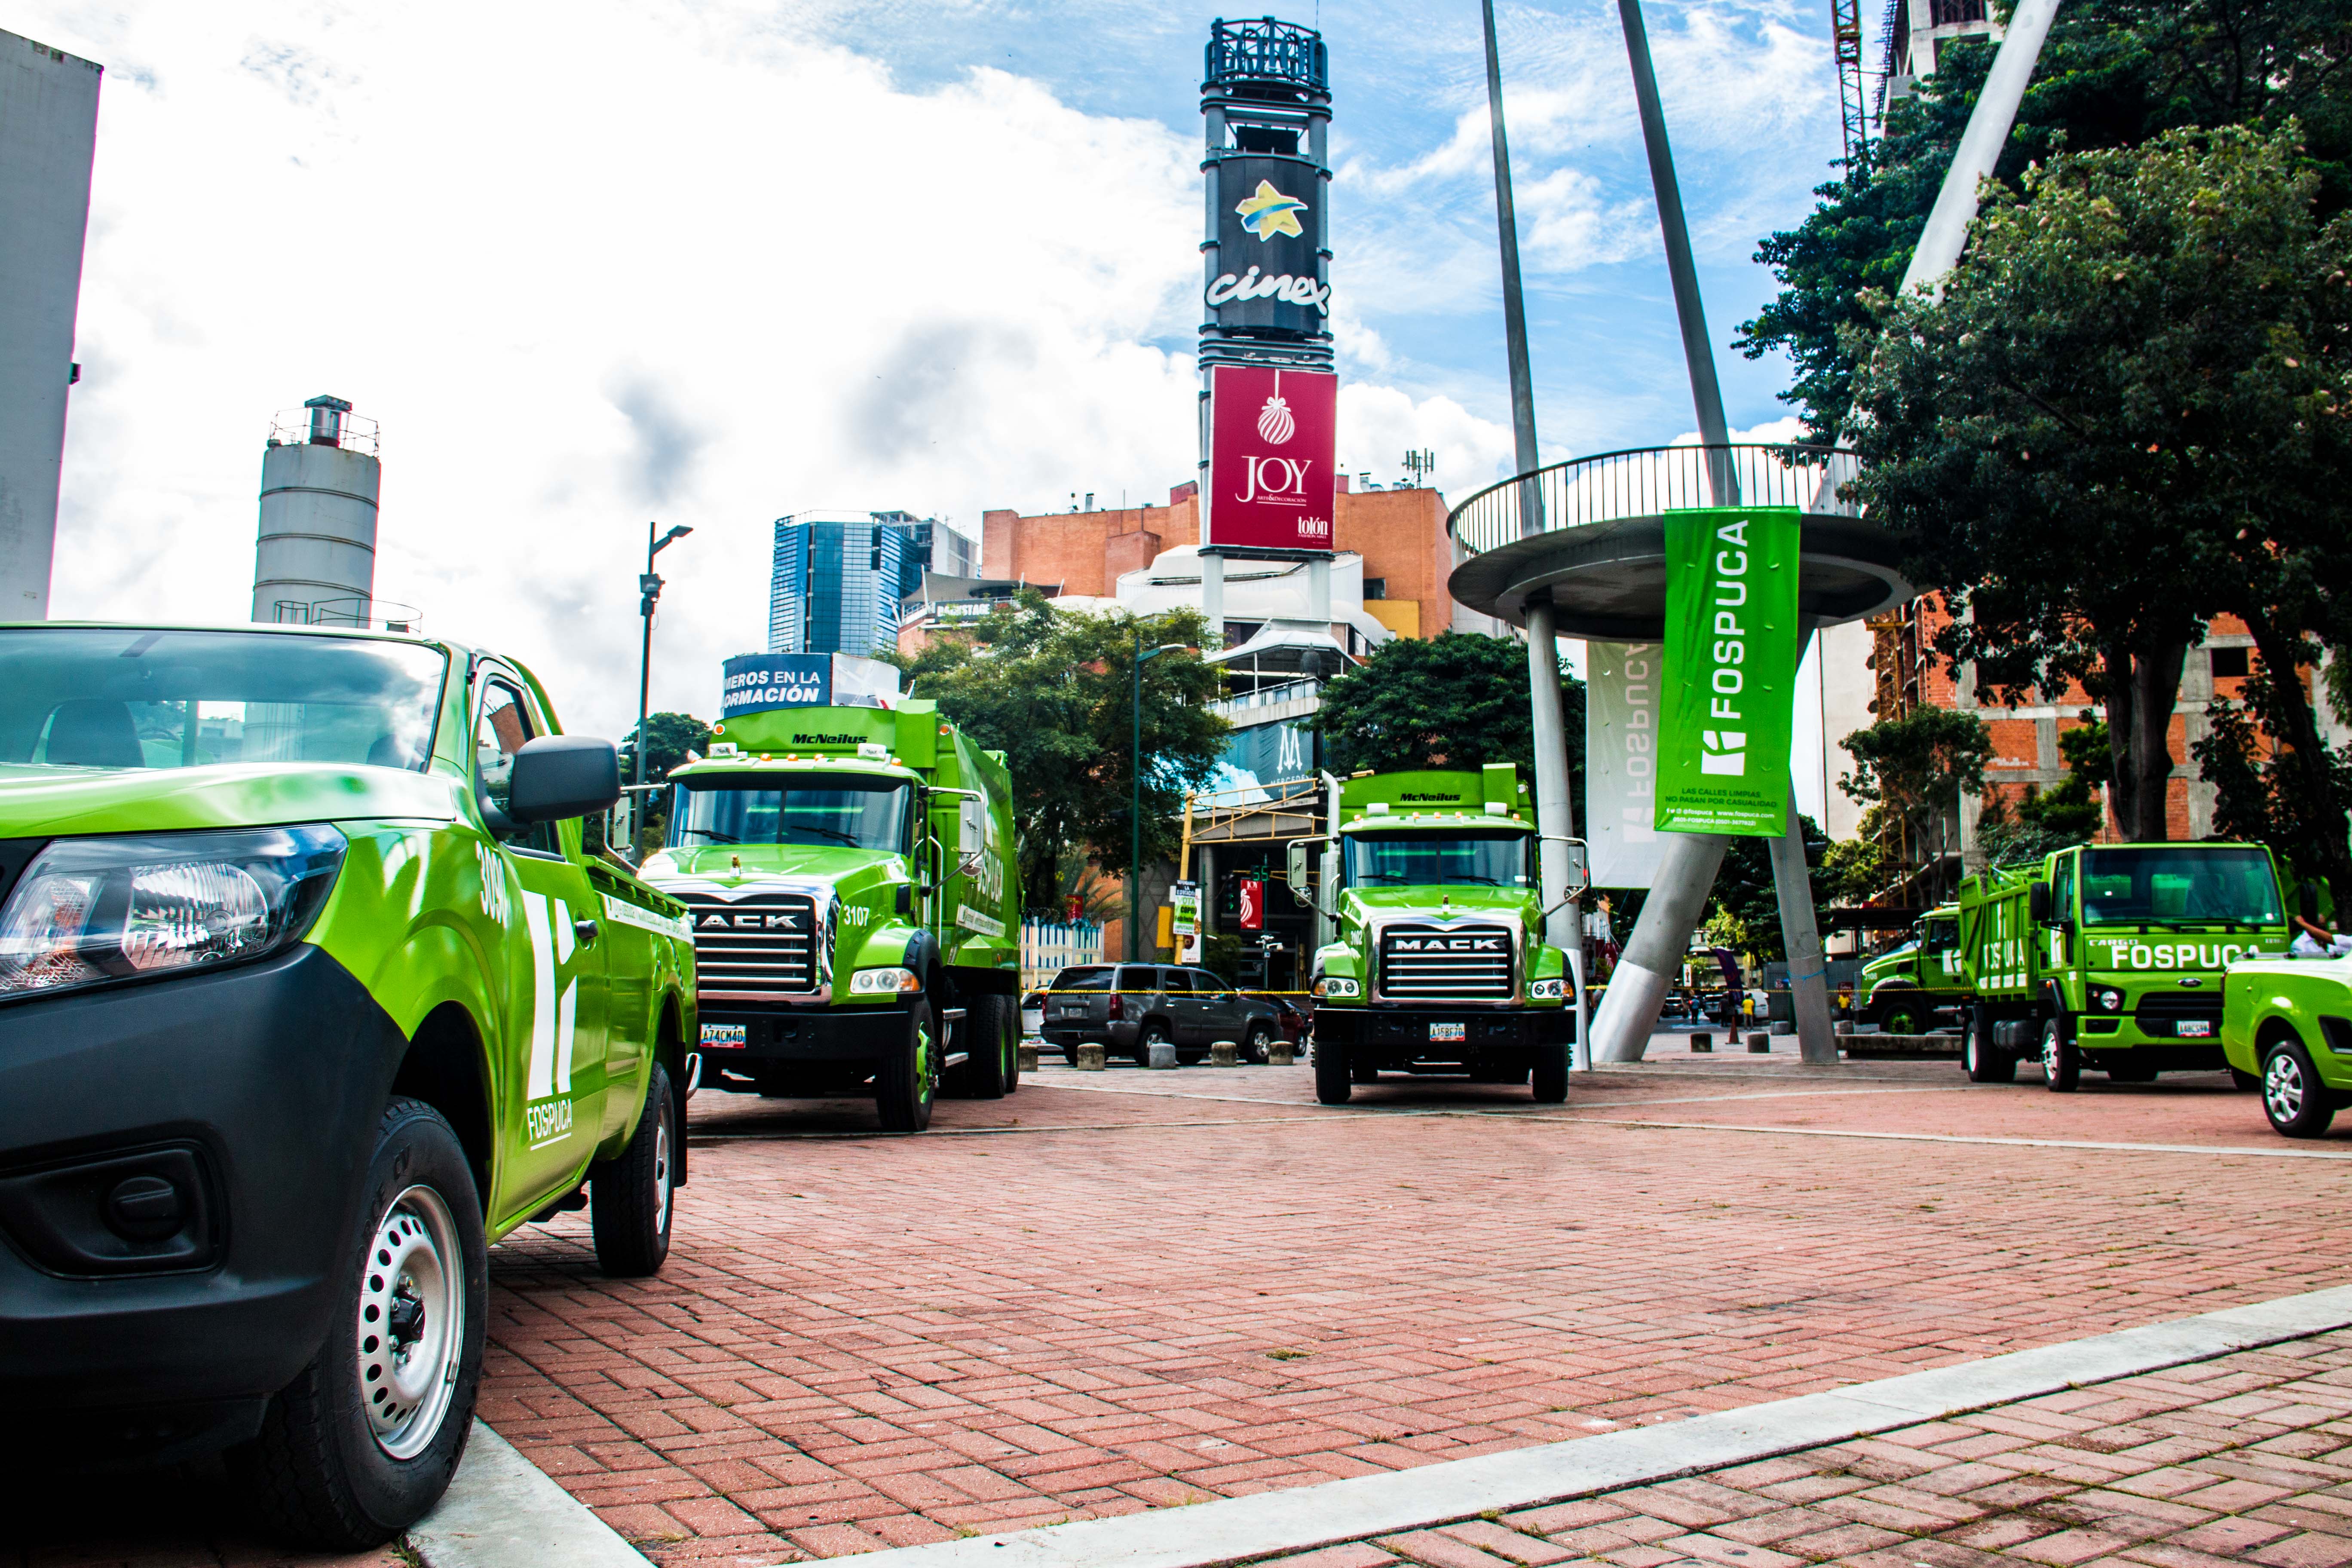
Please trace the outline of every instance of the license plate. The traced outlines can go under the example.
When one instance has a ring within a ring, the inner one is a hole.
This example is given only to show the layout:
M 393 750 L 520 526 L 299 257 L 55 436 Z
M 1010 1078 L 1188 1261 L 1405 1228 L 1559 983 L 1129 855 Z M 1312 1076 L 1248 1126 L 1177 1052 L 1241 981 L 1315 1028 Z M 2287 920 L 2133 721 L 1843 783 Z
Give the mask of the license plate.
M 1460 1022 L 1433 1022 L 1428 1026 L 1428 1039 L 1432 1042 L 1463 1042 L 1466 1040 L 1466 1024 Z
M 2213 1033 L 2213 1026 L 2210 1020 L 2177 1020 L 2175 1027 L 2177 1036 L 2182 1037 L 2208 1037 Z
M 1081 1019 L 1087 1016 L 1087 1009 L 1084 1004 L 1065 1005 L 1057 1010 L 1056 1016 L 1063 1019 Z
M 748 1046 L 748 1026 L 744 1024 L 704 1023 L 700 1026 L 700 1044 L 706 1047 L 743 1048 Z

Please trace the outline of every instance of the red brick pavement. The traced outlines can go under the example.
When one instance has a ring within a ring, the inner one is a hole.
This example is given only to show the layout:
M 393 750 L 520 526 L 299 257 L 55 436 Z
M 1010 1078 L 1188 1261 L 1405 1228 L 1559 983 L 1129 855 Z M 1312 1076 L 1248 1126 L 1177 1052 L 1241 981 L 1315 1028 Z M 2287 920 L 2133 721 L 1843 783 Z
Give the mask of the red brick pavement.
M 2341 1230 L 2352 1194 L 2333 1165 L 2242 1157 L 1885 1142 L 1612 1125 L 1629 1116 L 1813 1119 L 1859 1129 L 2110 1139 L 2126 1124 L 2160 1142 L 2272 1146 L 2250 1100 L 2179 1081 L 2130 1096 L 1958 1087 L 1950 1065 L 1857 1064 L 1804 1079 L 1763 1058 L 1744 1065 L 1662 1065 L 1581 1079 L 1569 1109 L 1536 1115 L 1522 1090 L 1383 1083 L 1342 1112 L 1312 1108 L 1304 1069 L 1090 1074 L 1083 1089 L 1049 1072 L 1004 1102 L 942 1105 L 937 1131 L 916 1139 L 848 1136 L 871 1111 L 698 1097 L 694 1183 L 681 1196 L 677 1250 L 658 1279 L 613 1283 L 596 1276 L 577 1219 L 530 1232 L 499 1248 L 487 1419 L 661 1563 L 788 1561 L 1305 1483 L 1733 1406 L 2352 1279 L 2352 1258 L 2312 1240 Z
M 1619 1568 L 1790 1568 L 1825 1563 L 1885 1568 L 2337 1568 L 2352 1559 L 2352 1333 L 2341 1332 L 2073 1391 L 1801 1454 L 1563 1504 L 1279 1558 L 1264 1568 L 1372 1568 L 1407 1563 L 1432 1568 L 1493 1568 L 1563 1563 Z

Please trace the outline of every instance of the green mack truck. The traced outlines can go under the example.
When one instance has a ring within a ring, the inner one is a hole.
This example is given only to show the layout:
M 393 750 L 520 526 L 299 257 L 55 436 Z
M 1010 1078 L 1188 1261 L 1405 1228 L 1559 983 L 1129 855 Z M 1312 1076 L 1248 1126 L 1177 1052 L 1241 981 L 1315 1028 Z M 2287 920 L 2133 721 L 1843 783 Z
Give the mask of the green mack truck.
M 485 1351 L 488 1245 L 527 1223 L 588 1206 L 597 1259 L 609 1275 L 649 1275 L 667 1255 L 695 1020 L 691 942 L 681 908 L 582 844 L 582 817 L 608 808 L 621 790 L 611 743 L 562 734 L 545 690 L 520 663 L 439 640 L 312 629 L 54 625 L 0 626 L 0 1409 L 14 1458 L 163 1462 L 222 1449 L 265 1524 L 287 1540 L 344 1552 L 376 1546 L 423 1515 L 442 1494 L 467 1441 Z
M 1971 1002 L 1958 936 L 1958 905 L 1948 903 L 1936 907 L 1916 921 L 1901 944 L 1865 962 L 1860 973 L 1861 1017 L 1891 1035 L 1926 1034 L 1940 1014 L 1965 1009 Z
M 1380 1070 L 1462 1071 L 1487 1082 L 1531 1081 L 1538 1102 L 1565 1100 L 1573 1024 L 1564 953 L 1540 941 L 1543 918 L 1537 866 L 1537 828 L 1515 765 L 1502 763 L 1475 771 L 1423 771 L 1361 775 L 1337 784 L 1332 804 L 1333 838 L 1293 842 L 1287 868 L 1294 895 L 1307 902 L 1311 854 L 1321 849 L 1322 876 L 1313 883 L 1318 913 L 1337 924 L 1337 940 L 1318 949 L 1313 965 L 1313 1058 L 1318 1100 L 1345 1104 L 1354 1084 L 1373 1082 Z
M 925 700 L 898 698 L 896 670 L 875 660 L 819 654 L 748 656 L 727 661 L 727 685 L 709 753 L 670 772 L 667 844 L 641 867 L 646 879 L 688 907 L 698 958 L 701 1082 L 719 1089 L 788 1098 L 871 1094 L 885 1130 L 921 1131 L 940 1094 L 997 1099 L 1017 1087 L 1019 919 L 1010 780 L 1002 754 L 979 749 Z
M 1963 882 L 1958 905 L 1965 974 L 1977 999 L 1963 1040 L 1963 1067 L 1973 1082 L 2009 1082 L 2021 1058 L 2038 1058 L 2048 1089 L 2071 1092 L 2085 1066 L 2120 1082 L 2149 1082 L 2161 1071 L 2221 1070 L 2224 973 L 2236 960 L 2286 951 L 2290 934 L 2276 867 L 2266 848 L 2230 842 L 2082 845 L 2051 854 L 2039 866 L 1995 869 Z

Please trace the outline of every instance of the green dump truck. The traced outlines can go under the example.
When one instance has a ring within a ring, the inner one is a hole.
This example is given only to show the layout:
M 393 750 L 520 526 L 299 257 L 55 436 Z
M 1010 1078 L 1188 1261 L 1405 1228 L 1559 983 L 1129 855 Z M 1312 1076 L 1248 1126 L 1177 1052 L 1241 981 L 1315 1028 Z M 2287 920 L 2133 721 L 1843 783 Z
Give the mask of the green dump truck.
M 444 1490 L 467 1439 L 485 1348 L 488 1244 L 530 1221 L 589 1206 L 596 1257 L 608 1274 L 646 1275 L 662 1265 L 687 1153 L 682 1130 L 695 1004 L 685 911 L 615 861 L 583 854 L 582 822 L 620 793 L 614 746 L 562 733 L 545 690 L 520 663 L 445 642 L 352 632 L 56 625 L 0 626 L 0 1408 L 16 1456 L 165 1461 L 221 1449 L 275 1534 L 339 1551 L 375 1546 L 424 1514 Z
M 1313 1058 L 1318 1099 L 1328 1105 L 1347 1102 L 1353 1083 L 1373 1081 L 1379 1071 L 1462 1072 L 1486 1082 L 1531 1082 L 1537 1101 L 1565 1100 L 1573 1021 L 1565 954 L 1543 942 L 1536 826 L 1515 765 L 1503 763 L 1471 771 L 1417 771 L 1359 776 L 1337 784 L 1331 838 L 1292 843 L 1288 874 L 1295 896 L 1310 888 L 1319 913 L 1335 923 L 1337 940 L 1318 948 L 1313 965 Z M 1309 858 L 1320 850 L 1320 877 L 1310 877 Z
M 1965 975 L 1976 998 L 1964 1038 L 1963 1066 L 1974 1082 L 2008 1082 L 2020 1058 L 2038 1058 L 2048 1088 L 2071 1092 L 2085 1066 L 2123 1082 L 2149 1082 L 2161 1071 L 2222 1069 L 2223 972 L 2236 960 L 2285 951 L 2290 938 L 2276 866 L 2264 847 L 2231 842 L 2083 845 L 2053 853 L 2038 865 L 1993 870 L 1964 881 L 1958 903 Z
M 980 750 L 925 700 L 898 698 L 894 669 L 872 660 L 822 654 L 751 656 L 729 661 L 725 699 L 709 754 L 671 772 L 667 845 L 643 864 L 645 879 L 688 907 L 698 955 L 701 1082 L 719 1089 L 781 1097 L 871 1095 L 886 1130 L 918 1132 L 929 1125 L 937 1095 L 997 1099 L 1016 1088 L 1018 1070 L 1018 888 L 1011 873 L 1014 845 L 1010 779 L 1001 753 Z
M 1925 1033 L 1945 1015 L 1965 1011 L 1973 999 L 1966 980 L 1958 935 L 1958 905 L 1947 902 L 1917 919 L 1901 943 L 1864 963 L 1860 974 L 1861 1018 L 1890 1034 L 1913 1035 Z

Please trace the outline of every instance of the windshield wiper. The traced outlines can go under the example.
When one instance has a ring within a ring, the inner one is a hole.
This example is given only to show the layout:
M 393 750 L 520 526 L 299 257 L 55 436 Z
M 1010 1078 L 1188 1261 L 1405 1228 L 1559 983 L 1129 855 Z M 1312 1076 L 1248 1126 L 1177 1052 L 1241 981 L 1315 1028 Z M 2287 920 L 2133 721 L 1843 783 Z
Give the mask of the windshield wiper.
M 844 831 L 816 826 L 802 826 L 788 830 L 794 834 L 807 834 L 819 835 L 853 847 L 860 847 L 856 836 Z M 790 843 L 794 840 L 784 840 L 782 842 Z
M 1497 887 L 1502 886 L 1498 879 L 1477 876 L 1474 874 L 1464 874 L 1457 876 L 1443 879 L 1444 884 L 1474 884 Z
M 680 830 L 684 834 L 698 835 L 721 843 L 733 844 L 740 844 L 743 841 L 735 836 L 713 829 L 688 826 Z

